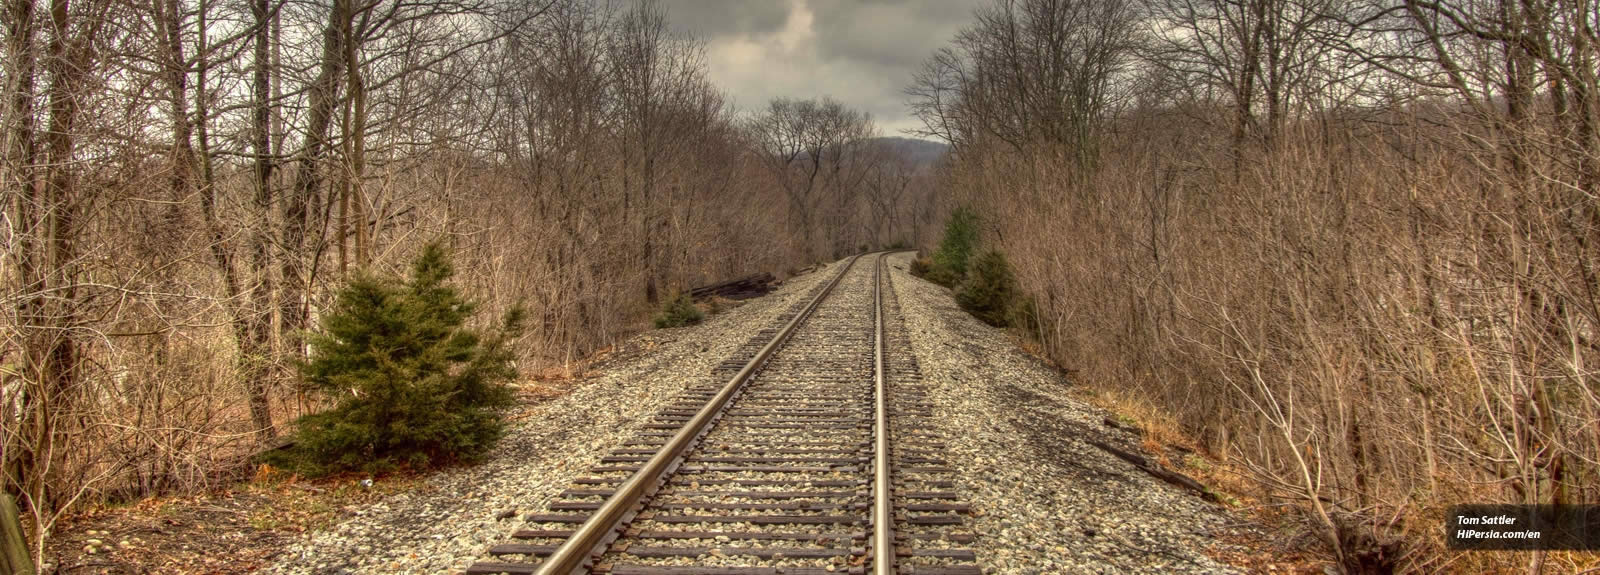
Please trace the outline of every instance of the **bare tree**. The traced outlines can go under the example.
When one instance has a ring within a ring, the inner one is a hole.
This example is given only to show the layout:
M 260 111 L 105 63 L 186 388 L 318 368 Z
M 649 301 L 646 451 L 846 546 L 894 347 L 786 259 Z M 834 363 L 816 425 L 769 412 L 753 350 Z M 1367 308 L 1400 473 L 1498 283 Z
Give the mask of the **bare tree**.
M 1099 133 L 1118 99 L 1118 82 L 1129 67 L 1137 21 L 1133 4 L 1124 1 L 1070 2 L 1063 0 L 1007 1 L 986 4 L 975 12 L 975 24 L 959 33 L 952 46 L 934 55 L 919 72 L 907 91 L 914 114 L 925 122 L 923 134 L 947 139 L 959 149 L 968 142 L 1002 141 L 1016 151 L 1042 142 L 1068 150 L 1082 168 L 1088 168 L 1094 159 Z
M 843 232 L 848 226 L 842 221 L 858 197 L 859 187 L 867 165 L 865 140 L 874 134 L 870 117 L 829 98 L 799 101 L 781 98 L 771 102 L 766 110 L 751 121 L 750 128 L 762 153 L 761 159 L 785 194 L 792 224 L 799 230 L 803 258 L 814 259 L 819 256 L 816 235 L 823 224 L 834 234 L 829 250 L 835 252 L 854 248 Z
M 699 41 L 670 33 L 665 4 L 558 0 L 536 3 L 339 0 L 328 2 L 177 0 L 66 1 L 12 0 L 4 3 L 0 97 L 0 189 L 6 202 L 0 230 L 7 260 L 0 272 L 8 312 L 0 322 L 0 460 L 5 486 L 34 517 L 35 543 L 42 550 L 54 520 L 84 501 L 122 501 L 155 494 L 204 490 L 240 477 L 266 439 L 295 429 L 294 418 L 327 405 L 293 385 L 292 366 L 334 286 L 352 270 L 395 268 L 429 240 L 445 236 L 463 269 L 460 279 L 496 313 L 524 300 L 535 320 L 519 349 L 526 369 L 580 371 L 588 356 L 647 324 L 662 297 L 691 285 L 764 270 L 783 273 L 802 262 L 783 233 L 788 197 L 767 169 L 767 157 L 708 75 Z M 866 144 L 871 122 L 833 102 L 808 118 L 806 161 L 816 165 L 805 217 L 815 238 L 807 253 L 850 250 L 877 236 L 865 195 L 879 161 Z
M 6 8 L 8 61 L 5 121 L 6 164 L 0 179 L 6 197 L 10 293 L 8 306 L 15 306 L 8 327 L 7 348 L 17 347 L 16 370 L 6 375 L 3 467 L 5 490 L 19 494 L 26 509 L 34 515 L 35 540 L 38 545 L 59 511 L 79 495 L 84 483 L 67 468 L 72 449 L 69 438 L 82 427 L 70 415 L 82 402 L 84 348 L 90 332 L 86 302 L 92 295 L 84 272 L 86 216 L 96 203 L 98 191 L 80 184 L 78 147 L 85 105 L 102 63 L 97 57 L 112 5 L 108 2 L 77 4 L 56 0 L 41 13 L 32 1 L 10 2 Z
M 1242 171 L 1247 137 L 1270 149 L 1293 111 L 1289 109 L 1294 101 L 1304 101 L 1305 89 L 1331 63 L 1328 58 L 1338 43 L 1326 41 L 1336 32 L 1337 4 L 1316 0 L 1173 0 L 1150 2 L 1148 24 L 1152 41 L 1145 59 L 1184 83 L 1183 89 L 1194 97 L 1209 98 L 1211 94 L 1221 95 L 1233 110 L 1231 132 L 1235 174 Z
M 666 157 L 676 151 L 671 114 L 673 109 L 688 106 L 692 98 L 701 97 L 700 84 L 704 62 L 699 45 L 686 38 L 675 37 L 669 28 L 665 8 L 652 0 L 636 3 L 622 14 L 608 42 L 608 59 L 621 139 L 617 150 L 622 162 L 624 217 L 637 220 L 637 225 L 628 225 L 640 238 L 641 263 L 645 274 L 645 297 L 648 302 L 657 302 L 664 274 L 662 253 L 666 249 L 655 240 L 666 230 L 666 214 L 673 209 L 658 188 Z
M 993 2 L 949 48 L 933 55 L 907 92 L 927 134 L 951 140 L 956 150 L 940 179 L 951 202 L 989 209 L 984 241 L 1006 252 L 1038 310 L 1040 345 L 1118 401 L 1149 404 L 1223 460 L 1247 472 L 1264 496 L 1295 503 L 1338 566 L 1351 573 L 1387 569 L 1436 570 L 1446 563 L 1436 541 L 1404 537 L 1408 526 L 1429 521 L 1416 510 L 1468 500 L 1550 504 L 1595 497 L 1583 479 L 1596 473 L 1595 398 L 1588 326 L 1597 325 L 1594 278 L 1595 26 L 1593 6 L 1571 2 L 1371 2 L 1150 0 L 1139 5 L 1134 36 L 1122 45 L 1092 146 L 1053 137 L 1075 116 L 1046 93 L 1095 94 L 1093 75 L 1070 76 L 1069 90 L 1052 92 L 1050 67 L 1035 63 L 1052 37 L 1030 22 L 1083 22 L 1048 14 L 1106 14 L 1117 2 L 1084 2 L 1063 13 L 1047 2 Z M 1581 561 L 1559 553 L 1477 557 L 1448 568 L 1484 571 L 1583 569 Z

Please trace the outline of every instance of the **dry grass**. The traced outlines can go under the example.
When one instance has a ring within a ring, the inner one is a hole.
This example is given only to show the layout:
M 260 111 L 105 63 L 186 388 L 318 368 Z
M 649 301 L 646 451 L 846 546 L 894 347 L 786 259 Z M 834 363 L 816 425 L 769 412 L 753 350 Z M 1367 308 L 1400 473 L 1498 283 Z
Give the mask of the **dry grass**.
M 340 520 L 351 508 L 418 487 L 421 478 L 405 475 L 384 476 L 366 488 L 359 482 L 366 477 L 344 476 L 305 481 L 262 467 L 252 481 L 231 485 L 227 488 L 194 495 L 151 497 L 120 505 L 97 505 L 64 517 L 42 560 L 61 573 L 87 572 L 122 575 L 154 573 L 228 575 L 253 573 L 305 532 L 324 528 Z

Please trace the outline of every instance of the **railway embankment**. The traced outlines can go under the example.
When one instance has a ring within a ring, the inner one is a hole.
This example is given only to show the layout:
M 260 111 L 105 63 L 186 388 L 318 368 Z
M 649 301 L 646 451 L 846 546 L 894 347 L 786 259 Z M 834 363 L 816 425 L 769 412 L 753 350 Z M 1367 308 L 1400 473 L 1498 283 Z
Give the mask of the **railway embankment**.
M 1206 549 L 1219 544 L 1213 536 L 1237 520 L 1193 492 L 1169 485 L 1089 443 L 1099 441 L 1136 450 L 1134 438 L 1101 423 L 1113 414 L 1071 398 L 1069 383 L 1059 371 L 1022 351 L 1005 331 L 986 325 L 959 309 L 946 289 L 908 274 L 909 254 L 893 257 L 890 267 L 912 348 L 918 358 L 936 417 L 950 441 L 944 457 L 963 471 L 958 480 L 975 511 L 970 519 L 980 560 L 989 573 L 1229 573 L 1237 571 L 1210 558 Z
M 1093 444 L 1099 443 L 1137 451 L 1138 440 L 1128 432 L 1103 425 L 1110 413 L 1074 399 L 1062 373 L 1020 350 L 1011 337 L 968 316 L 955 305 L 948 291 L 905 273 L 910 255 L 892 255 L 888 269 L 901 318 L 891 329 L 918 363 L 928 418 L 945 439 L 940 457 L 953 469 L 955 495 L 971 505 L 964 524 L 975 536 L 970 542 L 984 573 L 1231 573 L 1240 571 L 1215 559 L 1224 544 L 1216 535 L 1237 527 L 1239 520 L 1194 492 L 1162 482 Z M 718 315 L 699 326 L 639 334 L 563 396 L 523 408 L 509 434 L 485 464 L 438 473 L 415 489 L 349 510 L 342 522 L 289 544 L 266 574 L 456 573 L 484 558 L 484 550 L 504 541 L 526 515 L 544 512 L 571 483 L 638 432 L 687 388 L 715 386 L 727 376 L 720 367 L 838 270 L 839 263 L 789 281 L 773 294 Z M 1239 555 L 1245 549 L 1223 549 L 1223 555 Z
M 695 327 L 643 332 L 619 344 L 611 357 L 592 366 L 589 374 L 561 397 L 521 407 L 502 440 L 483 464 L 439 472 L 409 491 L 344 511 L 345 518 L 329 529 L 310 533 L 286 547 L 262 573 L 289 575 L 408 573 L 457 573 L 471 564 L 486 547 L 505 538 L 519 515 L 542 510 L 577 475 L 593 465 L 640 427 L 676 394 L 690 385 L 711 385 L 714 368 L 794 303 L 803 300 L 815 285 L 832 278 L 839 262 L 810 273 L 791 278 L 772 294 L 715 315 Z

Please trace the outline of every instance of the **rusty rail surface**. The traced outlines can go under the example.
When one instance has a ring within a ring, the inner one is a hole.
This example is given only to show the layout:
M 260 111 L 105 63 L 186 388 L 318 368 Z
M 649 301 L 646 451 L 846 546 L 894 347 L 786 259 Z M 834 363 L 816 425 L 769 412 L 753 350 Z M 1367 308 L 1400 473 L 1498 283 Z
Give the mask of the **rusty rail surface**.
M 596 549 L 609 543 L 617 535 L 617 527 L 639 502 L 658 486 L 669 467 L 678 462 L 688 446 L 728 404 L 728 400 L 743 385 L 762 363 L 790 337 L 797 328 L 844 277 L 860 256 L 854 256 L 824 289 L 736 374 L 722 388 L 704 407 L 645 464 L 616 490 L 614 494 L 551 555 L 541 565 L 536 575 L 564 575 L 579 573 Z
M 493 546 L 488 553 L 498 559 L 471 565 L 467 574 L 751 575 L 914 574 L 921 575 L 978 575 L 975 553 L 957 546 L 974 540 L 963 528 L 968 505 L 956 502 L 956 472 L 939 457 L 944 448 L 886 270 L 886 254 L 878 254 L 869 273 L 852 258 L 808 299 L 791 305 L 780 329 L 764 329 L 711 372 L 727 382 L 691 384 L 635 436 L 618 447 L 543 512 L 526 515 L 527 527 L 511 535 L 517 542 Z
M 890 575 L 894 573 L 895 560 L 892 486 L 891 486 L 888 418 L 889 410 L 884 368 L 884 338 L 882 273 L 884 266 L 884 257 L 878 257 L 874 271 L 874 455 L 873 505 L 872 526 L 873 569 L 875 575 Z

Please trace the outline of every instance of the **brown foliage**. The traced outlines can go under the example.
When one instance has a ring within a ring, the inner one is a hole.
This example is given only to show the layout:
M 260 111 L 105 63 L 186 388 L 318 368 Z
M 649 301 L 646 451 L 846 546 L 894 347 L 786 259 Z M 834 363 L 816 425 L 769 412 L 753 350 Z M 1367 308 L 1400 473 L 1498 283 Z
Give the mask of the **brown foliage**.
M 945 182 L 959 204 L 985 207 L 985 242 L 1006 252 L 1043 321 L 1036 333 L 1048 354 L 1096 387 L 1126 388 L 1168 411 L 1213 454 L 1250 471 L 1266 495 L 1298 503 L 1339 564 L 1351 572 L 1386 564 L 1421 572 L 1464 568 L 1446 561 L 1438 531 L 1445 505 L 1463 502 L 1559 503 L 1600 500 L 1600 398 L 1589 364 L 1600 359 L 1594 342 L 1597 245 L 1594 12 L 1566 2 L 1447 6 L 1399 2 L 1346 7 L 1270 0 L 1150 3 L 1151 22 L 1139 48 L 1109 56 L 1063 48 L 1059 61 L 1090 65 L 1135 61 L 1137 94 L 1104 103 L 1111 115 L 1093 145 L 1039 136 L 1017 141 L 996 103 L 1023 95 L 969 48 L 986 25 L 971 29 L 913 88 L 932 133 L 949 135 L 960 154 Z M 1594 561 L 1579 554 L 1475 555 L 1473 569 L 1537 568 L 1547 561 L 1575 571 Z M 1082 33 L 1067 19 L 1062 35 Z M 1102 91 L 1080 87 L 1059 97 Z
M 36 550 L 58 516 L 82 503 L 202 490 L 236 479 L 277 428 L 324 403 L 296 386 L 289 366 L 306 352 L 301 334 L 329 304 L 330 289 L 355 270 L 402 267 L 426 241 L 446 237 L 464 286 L 492 318 L 521 301 L 531 313 L 529 331 L 518 343 L 521 369 L 538 373 L 610 347 L 623 333 L 644 327 L 660 296 L 729 277 L 792 269 L 834 253 L 909 238 L 924 220 L 926 202 L 907 201 L 906 189 L 925 172 L 873 152 L 871 119 L 841 107 L 815 155 L 788 166 L 829 172 L 815 203 L 792 204 L 756 135 L 708 81 L 700 44 L 667 28 L 663 4 L 552 0 L 534 3 L 337 1 L 317 5 L 268 0 L 246 2 L 17 0 L 5 3 L 1 131 L 5 302 L 0 360 L 0 482 L 32 515 Z

